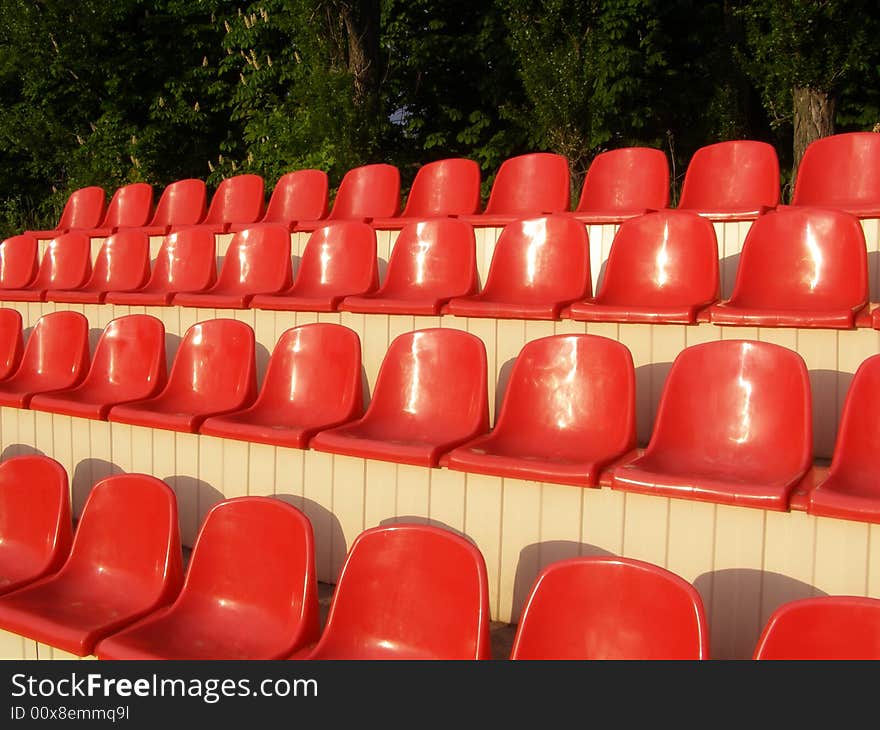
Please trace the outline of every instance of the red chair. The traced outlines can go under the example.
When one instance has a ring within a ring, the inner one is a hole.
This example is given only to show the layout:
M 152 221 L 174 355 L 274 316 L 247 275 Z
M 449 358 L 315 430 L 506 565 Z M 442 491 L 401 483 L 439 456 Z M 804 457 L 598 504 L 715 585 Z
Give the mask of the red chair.
M 778 205 L 780 196 L 780 176 L 778 158 L 774 147 L 764 142 L 748 140 L 736 140 L 716 143 L 699 148 L 692 157 L 686 170 L 678 209 L 691 210 L 714 220 L 753 220 L 768 209 Z
M 670 175 L 667 157 L 662 150 L 643 147 L 627 147 L 599 153 L 592 161 L 587 171 L 577 207 L 572 215 L 579 221 L 589 224 L 619 223 L 625 220 L 650 211 L 666 209 L 669 202 Z
M 147 183 L 133 183 L 119 188 L 114 192 L 102 221 L 95 227 L 84 231 L 91 237 L 107 237 L 121 229 L 144 227 L 149 222 L 153 211 L 153 187 Z
M 135 229 L 150 236 L 163 236 L 169 233 L 172 228 L 191 226 L 200 223 L 206 215 L 207 203 L 206 185 L 203 180 L 189 178 L 176 181 L 168 185 L 163 191 L 151 220 L 145 226 Z
M 695 323 L 699 311 L 717 300 L 719 289 L 718 247 L 714 228 L 710 221 L 694 213 L 685 211 L 663 210 L 623 221 L 613 240 L 602 283 L 596 296 L 574 304 L 562 315 L 576 320 L 597 322 Z
M 356 221 L 367 222 L 374 218 L 385 218 L 398 216 L 400 201 L 400 174 L 397 167 L 385 163 L 366 165 L 354 168 L 345 173 L 339 187 L 331 210 L 325 221 Z M 296 231 L 313 231 L 324 225 L 324 220 L 302 221 L 297 221 Z
M 687 347 L 676 357 L 664 386 L 651 439 L 643 455 L 613 471 L 612 488 L 642 493 L 783 511 L 788 509 L 789 495 L 812 465 L 812 422 L 810 385 L 805 363 L 798 353 L 780 346 L 760 341 L 722 340 Z
M 504 161 L 497 172 L 485 210 L 480 215 L 462 217 L 475 226 L 490 227 L 500 227 L 517 220 L 568 211 L 570 206 L 570 177 L 568 161 L 564 156 L 551 153 L 531 153 L 510 158 Z
M 701 597 L 691 584 L 672 572 L 651 563 L 620 557 L 579 557 L 552 563 L 543 570 L 534 583 L 518 623 L 510 658 L 522 660 L 697 660 L 709 658 L 708 627 Z
M 30 235 L 18 235 L 6 239 L 0 242 L 0 299 L 4 298 L 4 290 L 27 289 L 36 277 L 38 270 L 38 243 L 36 238 Z
M 35 394 L 69 388 L 78 384 L 89 369 L 88 321 L 82 314 L 71 311 L 57 311 L 40 317 L 27 340 L 19 366 L 11 376 L 0 382 L 0 405 L 26 409 Z
M 106 303 L 140 306 L 169 306 L 175 295 L 181 292 L 193 292 L 206 290 L 213 285 L 216 279 L 216 247 L 213 234 L 209 230 L 197 228 L 186 228 L 170 234 L 164 238 L 148 281 L 143 287 L 132 291 L 123 292 L 109 291 L 105 298 Z
M 490 659 L 488 584 L 485 562 L 478 548 L 466 539 L 448 530 L 421 524 L 398 524 L 388 527 L 376 527 L 362 532 L 351 546 L 333 595 L 325 628 L 315 648 L 292 655 L 294 659 L 343 660 L 473 660 Z
M 842 211 L 812 208 L 785 208 L 766 214 L 753 223 L 744 242 L 731 299 L 710 307 L 706 312 L 712 322 L 720 325 L 850 329 L 856 327 L 856 317 L 868 304 L 868 270 L 865 237 L 857 218 Z
M 290 236 L 286 228 L 279 225 L 264 225 L 235 233 L 224 257 L 219 277 L 214 285 L 206 290 L 174 294 L 173 305 L 180 306 L 218 308 L 246 308 L 255 294 L 271 294 L 290 288 L 292 278 Z
M 0 381 L 4 380 L 13 374 L 19 366 L 23 350 L 23 343 L 22 320 L 21 315 L 17 310 L 9 308 L 0 308 Z
M 171 602 L 180 590 L 182 579 L 182 559 L 178 527 L 177 507 L 174 492 L 161 480 L 142 474 L 123 474 L 109 477 L 97 483 L 90 492 L 77 527 L 69 557 L 58 572 L 11 594 L 0 597 L 0 628 L 80 656 L 90 655 L 98 641 Z
M 311 523 L 301 511 L 277 499 L 265 497 L 241 497 L 217 503 L 208 513 L 201 528 L 190 559 L 183 588 L 173 604 L 150 615 L 130 627 L 99 642 L 94 652 L 99 659 L 132 660 L 269 660 L 286 658 L 290 653 L 318 641 L 320 629 L 314 541 Z
M 635 447 L 635 375 L 631 354 L 625 346 L 613 340 L 593 335 L 556 335 L 532 341 L 523 347 L 513 367 L 495 427 L 492 432 L 478 437 L 453 450 L 439 461 L 454 470 L 529 480 L 553 482 L 585 487 L 597 486 L 600 472 L 614 460 Z
M 346 297 L 338 308 L 343 311 L 374 313 L 425 315 L 439 315 L 443 305 L 453 298 L 477 293 L 479 287 L 476 264 L 474 231 L 468 223 L 454 219 L 436 219 L 407 224 L 400 233 L 392 250 L 384 282 L 378 290 L 363 295 Z
M 49 457 L 37 455 L 11 457 L 0 464 L 0 595 L 8 594 L 59 570 L 69 555 L 72 538 L 72 526 L 67 472 L 59 463 Z
M 764 628 L 754 653 L 754 660 L 880 660 L 880 599 L 851 596 L 822 596 L 791 601 L 782 605 L 774 611 Z
M 459 330 L 432 328 L 399 335 L 390 345 L 380 368 L 372 399 L 364 416 L 357 421 L 318 433 L 311 441 L 310 448 L 333 453 L 425 466 L 437 466 L 440 455 L 488 430 L 487 383 L 487 360 L 483 342 L 473 335 Z
M 336 426 L 360 417 L 363 412 L 360 339 L 354 331 L 340 325 L 328 323 L 315 323 L 289 329 L 279 338 L 271 355 L 260 393 L 255 403 L 245 410 L 206 419 L 199 430 L 202 434 L 287 447 L 305 449 L 309 441 L 318 431 Z
M 87 375 L 80 385 L 70 389 L 35 395 L 28 406 L 32 409 L 91 419 L 106 419 L 111 407 L 119 404 L 153 397 L 164 386 L 166 377 L 165 330 L 162 321 L 149 315 L 135 314 L 112 319 L 101 334 Z
M 304 169 L 287 173 L 280 178 L 273 189 L 268 205 L 260 223 L 283 225 L 291 232 L 298 221 L 311 222 L 326 218 L 328 211 L 329 185 L 327 173 L 317 169 Z M 232 223 L 227 228 L 227 232 L 238 232 L 256 224 Z
M 558 319 L 561 311 L 566 305 L 589 296 L 592 292 L 588 235 L 584 225 L 570 217 L 550 216 L 508 224 L 503 230 L 496 244 L 485 285 L 479 294 L 451 299 L 442 312 L 458 316 L 547 320 Z
M 158 395 L 148 399 L 112 407 L 108 417 L 111 422 L 119 422 L 161 429 L 195 433 L 204 420 L 210 416 L 239 410 L 251 404 L 256 396 L 255 345 L 253 330 L 246 323 L 230 319 L 214 319 L 195 324 L 188 329 L 176 353 L 166 385 Z
M 378 287 L 378 272 L 375 232 L 367 223 L 354 221 L 339 221 L 322 226 L 311 234 L 304 250 L 293 285 L 288 289 L 272 295 L 260 294 L 253 297 L 249 306 L 257 309 L 303 311 L 335 311 L 346 296 L 362 294 L 373 291 Z
M 40 263 L 36 277 L 25 287 L 18 289 L 3 289 L 1 299 L 9 301 L 45 301 L 48 290 L 67 290 L 79 288 L 87 283 L 91 272 L 90 240 L 86 234 L 78 231 L 60 235 L 50 241 Z
M 417 172 L 411 187 L 405 208 L 399 217 L 373 218 L 371 223 L 375 229 L 398 230 L 413 222 L 433 218 L 476 214 L 479 210 L 481 178 L 479 165 L 475 161 L 463 158 L 452 158 L 435 161 L 424 165 Z
M 149 237 L 140 231 L 123 230 L 111 235 L 102 245 L 97 255 L 89 278 L 83 287 L 71 290 L 49 290 L 46 294 L 46 301 L 99 304 L 104 302 L 108 292 L 136 290 L 145 285 L 150 275 Z
M 89 230 L 99 225 L 105 215 L 106 194 L 103 188 L 96 186 L 91 186 L 78 189 L 71 194 L 66 202 L 58 223 L 54 229 L 25 231 L 25 235 L 30 235 L 38 239 L 51 239 L 73 230 Z
M 264 181 L 260 175 L 252 174 L 240 174 L 221 181 L 212 197 L 206 216 L 197 225 L 216 234 L 227 232 L 230 224 L 249 224 L 258 222 L 265 212 Z M 180 226 L 175 226 L 171 230 L 178 230 Z
M 834 135 L 818 139 L 809 144 L 805 151 L 798 168 L 792 202 L 793 206 L 816 206 L 840 209 L 862 218 L 880 217 L 880 135 L 872 132 L 854 132 Z

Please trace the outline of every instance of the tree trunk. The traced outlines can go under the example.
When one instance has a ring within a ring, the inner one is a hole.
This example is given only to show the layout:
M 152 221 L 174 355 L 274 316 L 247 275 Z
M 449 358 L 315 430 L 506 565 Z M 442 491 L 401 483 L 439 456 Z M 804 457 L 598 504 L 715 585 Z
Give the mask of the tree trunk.
M 794 155 L 792 175 L 792 183 L 796 178 L 797 169 L 805 150 L 810 143 L 820 138 L 835 134 L 835 118 L 837 101 L 835 93 L 804 87 L 794 87 L 793 92 L 794 120 Z
M 352 2 L 342 2 L 339 7 L 341 18 L 345 26 L 348 50 L 348 68 L 354 79 L 355 103 L 361 107 L 370 105 L 378 95 L 380 55 L 379 48 L 380 5 L 378 0 L 364 0 Z

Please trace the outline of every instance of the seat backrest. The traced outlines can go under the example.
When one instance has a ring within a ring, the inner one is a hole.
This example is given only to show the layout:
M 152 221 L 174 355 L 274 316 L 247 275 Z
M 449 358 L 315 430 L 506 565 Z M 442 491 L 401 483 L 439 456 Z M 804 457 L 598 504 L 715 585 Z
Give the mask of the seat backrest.
M 7 289 L 22 289 L 27 287 L 36 277 L 38 270 L 38 246 L 37 239 L 29 235 L 22 234 L 11 237 L 0 242 L 0 288 Z
M 570 205 L 570 175 L 568 161 L 564 156 L 552 153 L 531 153 L 509 158 L 502 163 L 496 175 L 484 213 L 532 216 L 567 211 Z
M 169 226 L 192 225 L 200 223 L 206 214 L 207 202 L 207 194 L 205 182 L 198 179 L 183 179 L 171 183 L 163 190 L 149 226 Z
M 599 153 L 592 161 L 587 171 L 576 210 L 609 212 L 648 209 L 662 210 L 668 206 L 670 182 L 669 166 L 666 155 L 662 150 L 643 147 L 627 147 Z
M 398 524 L 368 529 L 360 534 L 351 547 L 335 589 L 323 635 L 317 649 L 344 653 L 351 650 L 368 652 L 375 647 L 395 647 L 402 658 L 473 659 L 488 658 L 488 590 L 485 563 L 479 550 L 466 539 L 448 530 L 421 524 Z
M 87 287 L 108 291 L 112 290 L 127 291 L 144 285 L 150 276 L 149 251 L 149 237 L 143 232 L 123 229 L 107 238 L 98 251 Z
M 788 602 L 776 609 L 767 622 L 756 645 L 754 660 L 880 660 L 880 599 L 851 596 L 821 596 Z
M 103 188 L 96 186 L 89 186 L 74 191 L 69 197 L 65 204 L 56 229 L 60 231 L 71 229 L 89 229 L 97 227 L 105 215 L 106 194 Z
M 270 224 L 236 232 L 225 254 L 217 284 L 218 289 L 225 291 L 239 291 L 243 293 L 270 293 L 279 291 L 290 286 L 292 277 L 290 235 L 286 227 L 280 225 Z
M 237 223 L 250 223 L 258 221 L 262 216 L 265 209 L 264 190 L 264 180 L 260 175 L 252 174 L 242 174 L 222 180 L 213 196 L 203 223 L 208 224 Z
M 201 291 L 213 284 L 216 278 L 216 247 L 213 234 L 209 231 L 196 228 L 187 228 L 167 235 L 161 245 L 146 289 L 181 292 Z
M 732 210 L 755 211 L 778 205 L 780 196 L 780 181 L 778 157 L 774 147 L 766 143 L 752 140 L 735 140 L 716 143 L 699 148 L 692 157 L 686 170 L 678 208 L 712 212 L 720 212 Z
M 481 175 L 479 165 L 473 160 L 462 158 L 450 158 L 427 163 L 418 170 L 412 184 L 402 216 L 422 218 L 451 215 L 469 215 L 479 211 Z
M 9 376 L 17 369 L 22 355 L 23 347 L 22 316 L 17 310 L 10 308 L 0 308 L 0 380 Z
M 279 179 L 274 187 L 262 221 L 268 223 L 290 224 L 295 221 L 312 221 L 324 218 L 328 214 L 329 184 L 327 173 L 317 169 L 303 169 L 286 173 Z
M 115 191 L 99 228 L 130 227 L 145 226 L 148 222 L 152 214 L 153 202 L 153 187 L 147 183 L 134 183 L 119 188 Z
M 351 169 L 345 173 L 339 187 L 330 213 L 328 218 L 333 220 L 344 219 L 359 219 L 377 217 L 392 217 L 398 214 L 400 202 L 400 174 L 397 166 L 381 163 L 361 166 Z
M 45 314 L 38 319 L 26 342 L 20 364 L 15 376 L 32 375 L 48 382 L 60 377 L 65 383 L 56 387 L 72 387 L 87 373 L 89 366 L 88 321 L 85 316 L 78 312 L 61 310 Z
M 840 208 L 845 210 L 867 207 L 880 208 L 880 134 L 872 132 L 855 132 L 834 135 L 816 140 L 809 144 L 805 151 L 798 168 L 792 201 L 792 205 L 813 205 Z
M 702 600 L 692 585 L 674 573 L 650 563 L 622 557 L 579 557 L 552 563 L 542 571 L 533 585 L 519 620 L 510 659 L 625 660 L 659 660 L 708 659 L 708 627 Z
M 50 240 L 41 260 L 37 275 L 28 288 L 36 290 L 68 290 L 80 288 L 88 281 L 91 271 L 90 239 L 85 233 L 76 231 L 60 235 Z
M 712 222 L 690 211 L 663 210 L 629 219 L 623 222 L 614 237 L 607 261 L 604 277 L 596 298 L 598 303 L 639 306 L 672 306 L 705 304 L 715 299 L 719 292 L 718 245 Z
M 376 249 L 376 234 L 370 225 L 358 221 L 336 221 L 320 227 L 311 234 L 303 251 L 293 288 L 297 295 L 303 296 L 342 292 L 363 291 L 378 286 L 378 267 Z
M 856 216 L 838 210 L 804 207 L 781 209 L 765 214 L 753 223 L 745 239 L 730 301 L 737 306 L 756 308 L 810 310 L 854 309 L 868 303 L 868 269 L 865 236 Z

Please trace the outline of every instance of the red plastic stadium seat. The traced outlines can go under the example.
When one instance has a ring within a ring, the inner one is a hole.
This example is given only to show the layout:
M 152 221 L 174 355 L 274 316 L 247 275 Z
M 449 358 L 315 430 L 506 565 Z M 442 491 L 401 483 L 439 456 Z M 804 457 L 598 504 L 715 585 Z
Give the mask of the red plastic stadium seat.
M 570 176 L 567 158 L 561 155 L 550 153 L 531 153 L 510 158 L 504 161 L 498 171 L 485 209 L 482 214 L 463 217 L 475 226 L 500 227 L 519 219 L 569 211 L 570 205 Z
M 698 312 L 716 300 L 719 289 L 718 249 L 714 227 L 710 221 L 691 212 L 665 210 L 636 217 L 623 222 L 613 240 L 603 280 L 598 293 L 594 298 L 574 304 L 562 315 L 576 320 L 600 322 L 695 323 Z
M 854 132 L 834 135 L 816 140 L 808 145 L 798 168 L 792 205 L 820 206 L 841 209 L 863 218 L 880 216 L 880 135 L 872 132 Z
M 312 439 L 309 447 L 321 451 L 426 466 L 436 466 L 442 454 L 488 430 L 487 381 L 487 360 L 483 342 L 473 335 L 457 330 L 432 328 L 399 335 L 389 346 L 379 371 L 372 399 L 363 418 L 352 423 L 321 432 Z
M 151 236 L 163 236 L 169 233 L 172 228 L 191 226 L 200 223 L 205 216 L 207 207 L 207 193 L 204 181 L 190 178 L 173 182 L 164 189 L 151 220 L 144 226 L 136 229 Z
M 19 366 L 23 350 L 23 343 L 22 320 L 21 315 L 17 310 L 9 308 L 0 308 L 0 381 L 12 375 Z
M 241 497 L 217 503 L 208 513 L 198 535 L 181 592 L 173 604 L 150 615 L 130 627 L 101 641 L 94 652 L 99 659 L 194 660 L 262 660 L 283 659 L 294 651 L 314 643 L 320 634 L 314 540 L 311 524 L 303 513 L 290 505 L 269 497 Z
M 92 237 L 106 237 L 124 228 L 137 228 L 145 226 L 150 220 L 153 210 L 153 187 L 147 183 L 134 183 L 118 188 L 114 193 L 102 221 L 96 227 L 83 231 Z
M 400 174 L 398 168 L 392 165 L 382 163 L 366 165 L 349 170 L 343 177 L 338 190 L 331 211 L 325 220 L 330 221 L 348 220 L 353 221 L 368 221 L 374 218 L 385 218 L 397 216 L 400 204 Z M 318 220 L 308 221 L 302 220 L 297 223 L 295 231 L 313 231 L 324 225 L 324 221 Z
M 222 180 L 212 198 L 206 215 L 198 225 L 214 233 L 226 233 L 231 223 L 250 224 L 258 222 L 265 212 L 264 181 L 260 175 L 252 174 L 241 174 Z M 181 226 L 174 226 L 171 230 L 178 230 Z
M 378 273 L 375 232 L 367 223 L 353 221 L 338 221 L 322 226 L 311 234 L 302 255 L 296 277 L 291 287 L 274 295 L 257 295 L 249 302 L 252 308 L 276 310 L 317 311 L 335 311 L 346 296 L 364 294 L 375 290 L 378 286 Z
M 10 458 L 0 463 L 0 594 L 10 593 L 58 570 L 68 557 L 72 538 L 72 526 L 67 472 L 59 463 L 49 457 L 38 455 L 24 455 Z
M 152 397 L 164 386 L 166 377 L 165 332 L 162 321 L 149 315 L 135 314 L 120 317 L 111 321 L 103 331 L 96 347 L 89 371 L 82 383 L 75 388 L 34 396 L 29 405 L 31 409 L 94 419 L 105 419 L 111 407 L 123 403 Z
M 778 158 L 774 147 L 764 142 L 748 140 L 736 140 L 716 143 L 699 148 L 694 154 L 687 167 L 678 208 L 697 212 L 714 220 L 752 220 L 765 211 L 778 205 L 780 196 L 780 176 Z
M 810 514 L 869 522 L 880 523 L 880 463 L 876 452 L 880 430 L 877 414 L 880 403 L 880 354 L 866 359 L 859 367 L 851 383 L 843 409 L 831 465 L 826 478 L 814 489 L 810 491 L 808 509 Z
M 311 651 L 303 651 L 291 657 L 297 659 L 392 660 L 472 660 L 490 659 L 488 584 L 485 562 L 479 550 L 468 540 L 448 530 L 421 524 L 398 524 L 368 529 L 360 534 L 350 549 L 333 595 L 325 627 L 319 642 Z
M 216 248 L 213 234 L 205 229 L 188 228 L 166 235 L 160 248 L 149 279 L 145 285 L 137 290 L 125 292 L 110 291 L 104 299 L 108 303 L 141 306 L 168 306 L 177 293 L 203 291 L 213 285 L 216 279 Z
M 194 433 L 207 417 L 242 409 L 251 404 L 256 396 L 255 345 L 253 329 L 245 323 L 230 319 L 214 319 L 195 324 L 187 330 L 176 353 L 166 385 L 158 395 L 146 400 L 115 406 L 109 411 L 109 420 L 154 428 Z
M 78 288 L 86 284 L 91 273 L 90 241 L 87 235 L 78 231 L 60 235 L 50 241 L 43 256 L 36 276 L 27 286 L 20 289 L 3 289 L 1 299 L 9 301 L 45 301 L 48 290 L 65 290 Z
M 569 217 L 549 216 L 542 218 L 513 222 L 504 228 L 496 244 L 486 282 L 481 292 L 470 296 L 454 298 L 444 308 L 442 312 L 459 316 L 550 320 L 559 318 L 562 307 L 591 295 L 591 280 L 588 236 L 584 225 Z
M 46 294 L 46 301 L 85 303 L 103 303 L 109 291 L 128 291 L 138 289 L 144 285 L 150 276 L 149 251 L 149 239 L 147 235 L 138 231 L 123 230 L 111 235 L 104 241 L 95 259 L 90 278 L 83 287 L 71 290 L 49 290 Z
M 523 347 L 513 367 L 494 430 L 455 449 L 441 459 L 441 464 L 455 470 L 530 480 L 553 482 L 586 487 L 597 486 L 600 471 L 618 457 L 635 447 L 635 377 L 632 358 L 628 349 L 616 341 L 593 335 L 556 335 L 532 341 Z
M 280 178 L 273 189 L 266 211 L 259 223 L 283 225 L 290 231 L 298 221 L 311 222 L 326 218 L 328 211 L 329 185 L 327 173 L 316 169 L 304 169 L 287 173 Z M 233 223 L 227 227 L 227 232 L 237 232 L 255 224 Z
M 87 230 L 97 227 L 105 215 L 106 194 L 103 188 L 96 186 L 91 186 L 75 190 L 68 198 L 58 223 L 54 229 L 41 231 L 25 231 L 25 235 L 31 235 L 39 239 L 50 239 L 72 230 L 81 229 Z
M 753 223 L 745 239 L 731 299 L 708 308 L 707 313 L 712 322 L 721 325 L 848 329 L 856 326 L 856 316 L 868 303 L 868 270 L 865 237 L 857 218 L 842 211 L 812 208 L 785 208 L 766 214 Z
M 84 377 L 89 367 L 88 321 L 81 313 L 70 311 L 59 311 L 40 316 L 27 341 L 20 363 L 14 374 L 0 382 L 0 405 L 21 408 L 27 408 L 31 399 L 35 394 L 74 387 Z
M 660 210 L 668 207 L 670 180 L 668 160 L 665 153 L 658 149 L 642 147 L 628 147 L 600 153 L 593 159 L 587 171 L 577 208 L 572 215 L 581 222 L 594 224 L 617 223 L 652 210 Z
M 880 660 L 880 599 L 851 596 L 822 596 L 792 601 L 782 605 L 771 615 L 756 646 L 754 660 Z
M 645 454 L 613 471 L 612 488 L 643 493 L 784 511 L 787 507 L 790 493 L 812 465 L 812 424 L 810 384 L 805 363 L 798 353 L 780 346 L 760 341 L 724 340 L 686 347 L 675 359 L 664 386 L 652 435 Z
M 37 239 L 29 235 L 18 235 L 6 239 L 0 242 L 0 299 L 3 298 L 4 290 L 10 289 L 15 290 L 28 288 L 37 275 L 38 269 L 38 244 Z
M 521 615 L 511 653 L 511 659 L 530 660 L 696 660 L 709 658 L 708 629 L 702 599 L 692 585 L 674 573 L 650 563 L 622 557 L 581 557 L 555 562 L 546 567 L 536 579 Z
M 203 291 L 177 293 L 173 299 L 173 305 L 180 306 L 219 308 L 246 308 L 255 294 L 272 294 L 288 288 L 292 282 L 290 238 L 288 230 L 281 225 L 265 225 L 235 233 L 224 257 L 219 277 L 213 286 Z
M 374 313 L 428 315 L 439 315 L 442 306 L 452 298 L 474 294 L 478 291 L 478 278 L 476 264 L 474 231 L 468 223 L 453 219 L 435 219 L 406 225 L 400 233 L 392 250 L 383 284 L 377 291 L 359 296 L 346 296 L 339 308 L 343 311 Z
M 363 412 L 360 339 L 355 332 L 340 325 L 328 323 L 313 323 L 289 329 L 280 336 L 273 350 L 259 396 L 253 406 L 242 411 L 207 419 L 199 429 L 202 434 L 302 449 L 306 448 L 310 439 L 320 430 L 332 427 L 360 417 Z
M 182 561 L 175 494 L 165 483 L 153 477 L 140 474 L 126 474 L 108 477 L 95 485 L 88 496 L 74 538 L 70 554 L 60 571 L 11 594 L 0 597 L 0 628 L 80 656 L 90 655 L 98 641 L 172 601 L 180 589 L 182 581 Z
M 435 161 L 424 165 L 418 171 L 411 187 L 405 208 L 399 217 L 373 218 L 371 223 L 375 229 L 399 229 L 412 222 L 432 218 L 475 214 L 479 211 L 481 178 L 479 166 L 475 161 L 463 158 L 452 158 Z

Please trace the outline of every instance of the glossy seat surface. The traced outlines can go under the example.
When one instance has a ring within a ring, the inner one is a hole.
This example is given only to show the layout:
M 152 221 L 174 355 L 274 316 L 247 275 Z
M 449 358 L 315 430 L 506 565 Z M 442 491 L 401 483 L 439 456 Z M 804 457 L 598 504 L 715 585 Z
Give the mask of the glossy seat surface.
M 14 373 L 19 366 L 23 351 L 23 336 L 21 315 L 17 310 L 10 308 L 0 308 L 0 382 Z
M 142 182 L 122 186 L 114 192 L 103 218 L 99 224 L 86 232 L 93 237 L 106 237 L 122 228 L 136 228 L 145 226 L 149 222 L 153 212 L 153 189 L 150 184 Z
M 731 298 L 707 309 L 710 321 L 722 325 L 849 329 L 855 327 L 856 314 L 868 304 L 868 269 L 865 237 L 858 219 L 846 212 L 817 208 L 787 208 L 767 213 L 753 223 L 745 239 Z
M 5 294 L 3 290 L 12 289 L 24 289 L 28 288 L 37 275 L 39 263 L 37 238 L 23 234 L 8 238 L 0 242 L 0 298 Z
M 198 225 L 218 233 L 226 232 L 231 223 L 244 224 L 257 223 L 265 212 L 265 187 L 263 178 L 259 175 L 249 173 L 232 176 L 221 181 L 211 199 L 206 215 Z
M 538 339 L 526 344 L 515 361 L 494 430 L 455 449 L 441 459 L 441 464 L 455 470 L 528 480 L 553 482 L 585 487 L 597 485 L 600 472 L 609 463 L 635 446 L 635 378 L 632 358 L 627 348 L 616 341 L 593 335 L 558 335 Z
M 81 229 L 87 230 L 96 227 L 104 217 L 106 206 L 106 193 L 104 189 L 98 186 L 89 186 L 76 190 L 68 197 L 58 223 L 54 229 L 42 231 L 25 231 L 25 234 L 29 234 L 41 239 L 53 238 L 70 230 Z
M 363 295 L 346 297 L 339 308 L 343 311 L 374 313 L 428 315 L 438 315 L 443 305 L 454 297 L 476 294 L 478 290 L 474 231 L 468 223 L 453 219 L 435 219 L 408 224 L 401 230 L 390 256 L 384 282 L 377 291 Z
M 260 309 L 307 311 L 335 311 L 346 296 L 359 295 L 373 291 L 378 287 L 378 271 L 375 232 L 368 224 L 356 221 L 338 221 L 321 226 L 310 235 L 302 255 L 295 279 L 291 287 L 274 295 L 258 294 L 251 299 L 250 307 Z
M 563 316 L 577 320 L 605 322 L 682 323 L 690 324 L 696 322 L 698 312 L 716 300 L 719 289 L 718 247 L 714 227 L 710 221 L 692 212 L 665 210 L 643 215 L 624 221 L 613 239 L 602 282 L 595 297 L 572 305 Z
M 2 299 L 12 301 L 45 301 L 48 290 L 66 290 L 78 288 L 86 284 L 91 273 L 90 239 L 85 233 L 77 231 L 60 235 L 50 240 L 42 257 L 36 276 L 26 287 L 19 289 L 3 289 Z
M 12 592 L 58 570 L 68 557 L 72 539 L 72 528 L 67 471 L 56 460 L 40 455 L 25 455 L 9 458 L 0 463 L 0 595 Z
M 350 169 L 345 173 L 338 189 L 330 213 L 325 220 L 332 221 L 365 221 L 375 218 L 396 217 L 400 209 L 400 170 L 394 165 L 381 163 L 366 165 Z M 296 226 L 297 231 L 313 231 L 325 224 L 322 220 L 305 221 L 301 219 Z
M 490 658 L 488 584 L 485 563 L 480 551 L 468 540 L 448 530 L 422 524 L 398 524 L 368 529 L 360 534 L 351 546 L 333 595 L 325 627 L 318 645 L 291 658 L 318 659 L 424 659 L 472 660 Z
M 372 399 L 363 418 L 348 424 L 318 433 L 309 446 L 316 450 L 361 457 L 426 466 L 437 466 L 440 455 L 488 429 L 487 384 L 487 361 L 483 342 L 473 335 L 459 330 L 432 328 L 399 335 L 389 346 L 379 371 Z
M 284 659 L 292 652 L 318 641 L 319 631 L 318 587 L 315 570 L 314 539 L 310 522 L 301 511 L 277 499 L 265 497 L 242 497 L 218 502 L 208 513 L 202 525 L 191 556 L 183 588 L 174 603 L 100 642 L 94 651 L 99 659 L 263 660 Z
M 207 207 L 207 192 L 205 182 L 199 179 L 189 178 L 172 182 L 164 188 L 152 217 L 146 225 L 137 229 L 151 236 L 163 236 L 169 233 L 172 228 L 190 226 L 200 223 L 206 215 Z
M 112 407 L 107 418 L 111 421 L 184 432 L 196 432 L 205 418 L 241 409 L 250 405 L 256 396 L 255 345 L 253 329 L 246 323 L 229 319 L 212 319 L 195 324 L 187 330 L 176 353 L 167 382 L 161 392 L 152 398 Z
M 28 338 L 18 367 L 11 376 L 0 382 L 0 405 L 26 409 L 35 394 L 69 388 L 78 384 L 88 371 L 90 358 L 88 339 L 89 322 L 81 313 L 70 311 L 57 311 L 46 314 L 39 318 Z
M 165 330 L 162 321 L 150 315 L 134 314 L 113 319 L 104 329 L 97 344 L 88 373 L 80 385 L 73 388 L 34 396 L 29 405 L 31 409 L 63 414 L 84 418 L 105 419 L 111 407 L 122 403 L 153 397 L 164 386 L 166 377 Z
M 216 308 L 245 308 L 255 294 L 271 294 L 289 288 L 292 279 L 290 235 L 286 227 L 279 225 L 264 225 L 251 229 L 246 229 L 234 234 L 224 257 L 220 273 L 215 284 L 206 290 L 174 294 L 173 304 L 177 306 Z
M 775 148 L 768 143 L 751 140 L 733 140 L 707 145 L 698 149 L 692 157 L 687 167 L 678 208 L 697 212 L 715 220 L 752 220 L 768 208 L 772 208 L 780 203 L 780 175 L 778 158 Z
M 562 308 L 574 301 L 590 296 L 592 290 L 588 236 L 584 225 L 570 217 L 550 216 L 509 223 L 501 233 L 495 247 L 485 285 L 478 294 L 454 298 L 444 308 L 442 312 L 459 316 L 528 319 L 558 319 Z
M 675 358 L 663 389 L 651 439 L 643 455 L 613 470 L 612 488 L 649 494 L 775 510 L 787 510 L 790 493 L 812 465 L 812 421 L 810 385 L 805 362 L 796 352 L 771 343 L 739 340 L 722 340 L 687 347 Z
M 782 605 L 774 611 L 764 628 L 755 649 L 754 660 L 880 660 L 880 599 L 851 596 L 821 596 L 792 601 Z
M 552 563 L 541 572 L 532 587 L 519 621 L 511 653 L 511 659 L 530 660 L 692 660 L 709 658 L 708 627 L 702 600 L 692 585 L 674 573 L 652 563 L 621 557 L 579 557 Z
M 327 173 L 317 169 L 303 169 L 285 173 L 275 184 L 267 207 L 259 223 L 282 225 L 291 230 L 297 221 L 315 221 L 325 218 L 328 212 L 329 184 Z M 237 232 L 253 225 L 246 223 L 232 223 L 226 229 L 231 232 Z
M 292 328 L 283 333 L 273 349 L 259 395 L 253 406 L 244 410 L 206 419 L 199 430 L 202 434 L 281 446 L 304 449 L 316 432 L 359 418 L 363 412 L 360 339 L 356 333 L 344 326 L 330 323 L 315 323 Z
M 0 597 L 0 628 L 80 656 L 91 654 L 97 641 L 172 601 L 179 591 L 182 581 L 182 559 L 177 520 L 177 507 L 174 493 L 164 482 L 144 474 L 124 474 L 109 477 L 97 483 L 89 494 L 76 530 L 69 558 L 58 572 L 13 593 Z

